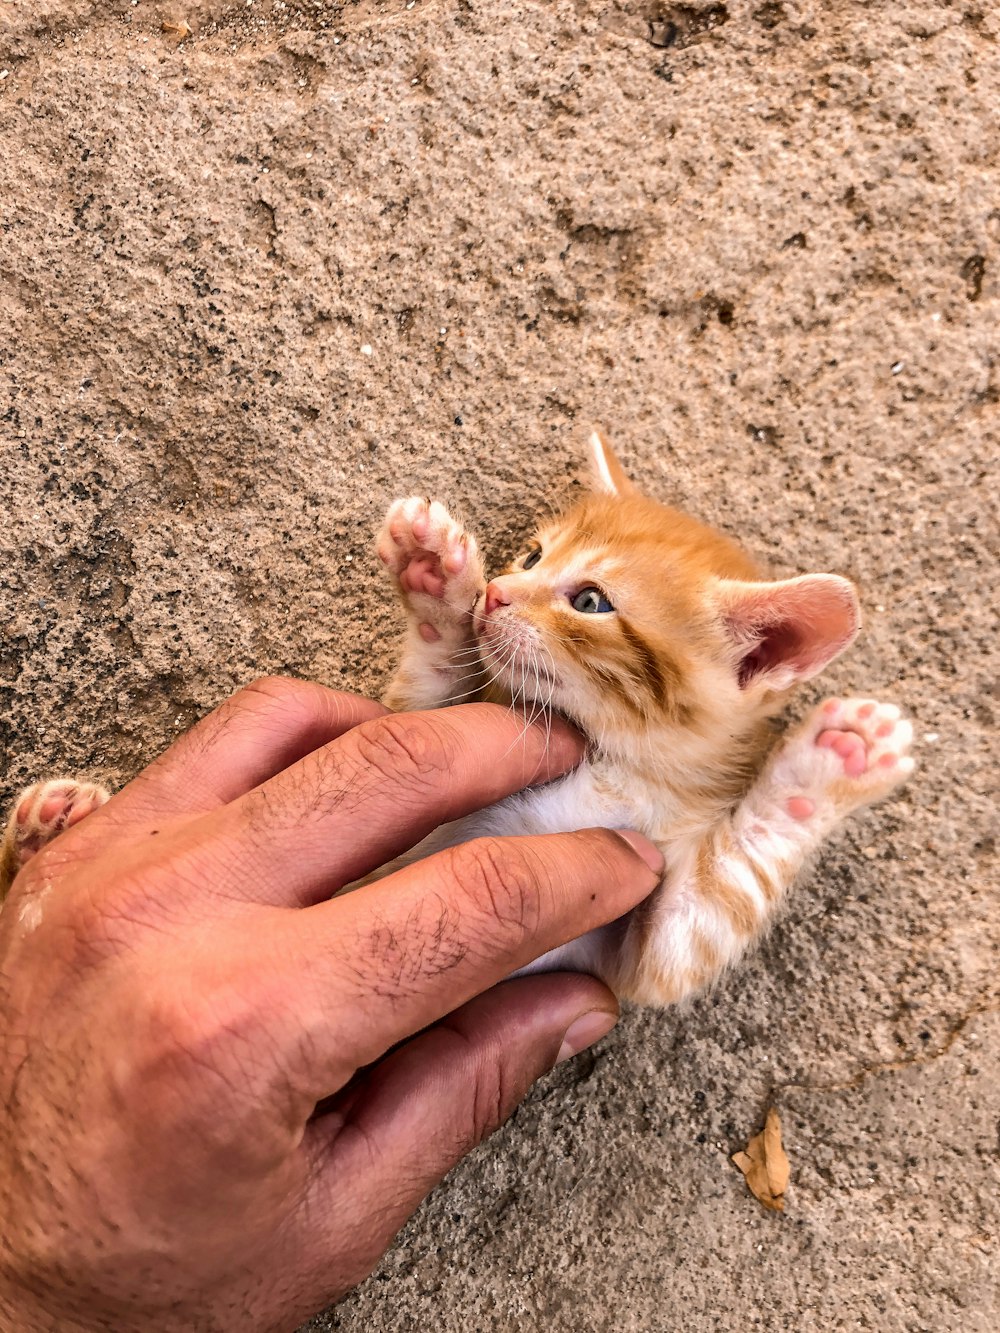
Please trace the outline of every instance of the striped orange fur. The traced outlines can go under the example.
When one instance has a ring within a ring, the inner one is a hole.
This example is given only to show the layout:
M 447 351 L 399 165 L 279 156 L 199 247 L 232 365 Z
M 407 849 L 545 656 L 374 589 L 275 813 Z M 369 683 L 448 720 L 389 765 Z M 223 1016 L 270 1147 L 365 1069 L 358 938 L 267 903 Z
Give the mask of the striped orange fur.
M 591 438 L 594 490 L 563 515 L 541 526 L 528 547 L 487 584 L 474 540 L 439 506 L 415 497 L 391 507 L 378 551 L 398 582 L 411 622 L 400 667 L 385 698 L 394 707 L 428 707 L 474 697 L 565 714 L 591 739 L 587 762 L 569 777 L 447 826 L 417 847 L 407 860 L 482 834 L 564 831 L 595 824 L 640 829 L 663 850 L 668 867 L 660 888 L 620 927 L 590 934 L 539 959 L 531 970 L 573 966 L 599 974 L 623 997 L 650 1004 L 671 1004 L 711 982 L 765 930 L 799 868 L 840 816 L 889 792 L 913 766 L 905 754 L 911 731 L 894 707 L 831 700 L 771 752 L 768 719 L 782 707 L 794 685 L 814 675 L 851 643 L 861 623 L 857 595 L 848 581 L 828 573 L 770 582 L 735 542 L 708 526 L 636 492 L 603 435 Z

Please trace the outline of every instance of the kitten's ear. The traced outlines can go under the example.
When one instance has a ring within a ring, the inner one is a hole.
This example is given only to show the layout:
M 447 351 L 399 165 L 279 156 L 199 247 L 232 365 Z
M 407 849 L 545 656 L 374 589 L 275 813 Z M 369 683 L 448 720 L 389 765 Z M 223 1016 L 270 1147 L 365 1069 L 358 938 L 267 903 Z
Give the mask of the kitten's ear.
M 860 629 L 861 617 L 857 591 L 848 580 L 834 575 L 816 574 L 770 583 L 745 583 L 725 580 L 720 582 L 717 604 L 735 649 L 735 662 L 741 689 L 758 682 L 778 691 L 814 676 L 850 645 Z
M 599 429 L 595 429 L 591 434 L 588 441 L 594 485 L 600 491 L 612 496 L 620 496 L 634 492 L 635 488 L 627 476 L 612 448 L 608 437 Z

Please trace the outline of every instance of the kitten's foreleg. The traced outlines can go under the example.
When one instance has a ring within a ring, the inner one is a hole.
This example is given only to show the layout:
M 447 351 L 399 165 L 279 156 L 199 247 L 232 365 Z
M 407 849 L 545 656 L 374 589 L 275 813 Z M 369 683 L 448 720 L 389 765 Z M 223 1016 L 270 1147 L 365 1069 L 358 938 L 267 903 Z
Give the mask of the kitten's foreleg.
M 384 703 L 396 710 L 429 709 L 475 697 L 487 678 L 476 647 L 471 613 L 486 581 L 476 542 L 440 503 L 417 497 L 396 501 L 390 508 L 377 542 L 378 555 L 395 579 L 408 616 L 408 625 L 399 666 L 384 696 Z
M 889 794 L 915 766 L 907 754 L 913 729 L 894 706 L 873 701 L 830 699 L 815 709 L 808 719 L 781 741 L 743 801 L 730 817 L 701 840 L 673 849 L 673 861 L 662 886 L 632 917 L 616 976 L 608 978 L 622 996 L 646 1004 L 670 1005 L 709 984 L 765 932 L 794 877 L 832 829 L 846 815 Z
M 33 784 L 21 793 L 8 820 L 0 847 L 0 902 L 5 897 L 15 876 L 26 863 L 63 830 L 74 825 L 109 799 L 110 793 L 101 786 L 69 779 L 57 779 Z

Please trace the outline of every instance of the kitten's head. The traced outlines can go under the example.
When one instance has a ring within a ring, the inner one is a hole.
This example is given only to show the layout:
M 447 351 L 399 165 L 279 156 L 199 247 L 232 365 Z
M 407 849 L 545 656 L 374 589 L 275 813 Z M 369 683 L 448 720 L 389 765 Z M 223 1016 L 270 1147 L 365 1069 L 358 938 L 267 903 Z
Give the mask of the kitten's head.
M 594 491 L 564 515 L 539 529 L 531 546 L 490 583 L 473 613 L 482 653 L 501 690 L 516 698 L 546 702 L 573 720 L 604 749 L 634 746 L 637 732 L 702 737 L 706 760 L 728 738 L 735 742 L 780 705 L 788 689 L 814 675 L 850 644 L 859 629 L 860 613 L 854 586 L 836 575 L 818 574 L 775 582 L 763 581 L 753 563 L 732 540 L 691 518 L 636 493 L 602 434 L 591 437 Z

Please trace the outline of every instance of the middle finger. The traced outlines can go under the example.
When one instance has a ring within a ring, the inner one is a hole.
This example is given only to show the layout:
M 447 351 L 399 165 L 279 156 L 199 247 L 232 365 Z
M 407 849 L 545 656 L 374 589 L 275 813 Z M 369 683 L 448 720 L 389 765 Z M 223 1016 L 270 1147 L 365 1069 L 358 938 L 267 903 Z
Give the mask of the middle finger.
M 569 726 L 555 719 L 550 729 L 491 704 L 470 704 L 433 712 L 388 715 L 362 724 L 340 738 L 309 755 L 227 807 L 216 824 L 216 837 L 239 845 L 240 884 L 231 888 L 259 901 L 298 907 L 319 901 L 410 848 L 439 825 L 492 804 L 530 784 L 547 781 L 568 771 L 583 755 L 583 742 Z

